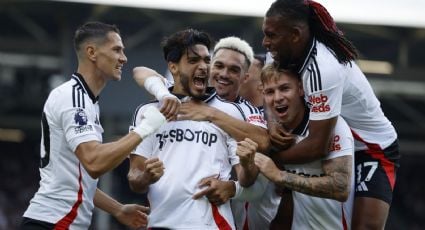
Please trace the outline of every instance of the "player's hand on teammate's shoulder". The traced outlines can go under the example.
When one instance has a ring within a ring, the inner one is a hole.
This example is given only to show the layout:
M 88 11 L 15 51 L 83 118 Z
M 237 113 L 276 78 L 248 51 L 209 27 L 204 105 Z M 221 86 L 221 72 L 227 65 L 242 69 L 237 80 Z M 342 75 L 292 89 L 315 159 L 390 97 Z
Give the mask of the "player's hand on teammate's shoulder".
M 180 110 L 178 114 L 178 120 L 189 120 L 202 121 L 206 121 L 210 120 L 209 117 L 211 116 L 213 108 L 209 106 L 204 102 L 200 101 L 194 101 L 193 99 L 182 103 Z
M 142 139 L 154 132 L 166 122 L 166 119 L 160 111 L 154 106 L 148 106 L 143 112 L 142 116 L 141 117 L 141 121 L 132 131 L 136 132 Z
M 285 150 L 294 145 L 296 140 L 294 135 L 288 132 L 283 128 L 281 124 L 275 121 L 272 121 L 267 123 L 268 131 L 272 145 L 273 145 L 280 150 Z
M 164 97 L 160 102 L 160 112 L 166 117 L 167 121 L 177 120 L 177 115 L 180 110 L 181 105 L 181 101 L 175 96 L 171 94 L 169 95 Z

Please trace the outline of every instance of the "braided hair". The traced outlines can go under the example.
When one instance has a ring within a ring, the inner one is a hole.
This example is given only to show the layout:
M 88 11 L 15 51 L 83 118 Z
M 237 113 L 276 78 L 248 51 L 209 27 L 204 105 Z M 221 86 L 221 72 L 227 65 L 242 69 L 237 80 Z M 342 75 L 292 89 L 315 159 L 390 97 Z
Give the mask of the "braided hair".
M 346 64 L 358 57 L 357 51 L 353 44 L 344 36 L 342 31 L 338 29 L 335 22 L 324 6 L 314 1 L 310 0 L 276 0 L 270 7 L 266 13 L 266 17 L 279 16 L 290 20 L 308 23 L 311 32 L 316 39 L 323 43 L 334 52 L 338 61 L 343 64 Z

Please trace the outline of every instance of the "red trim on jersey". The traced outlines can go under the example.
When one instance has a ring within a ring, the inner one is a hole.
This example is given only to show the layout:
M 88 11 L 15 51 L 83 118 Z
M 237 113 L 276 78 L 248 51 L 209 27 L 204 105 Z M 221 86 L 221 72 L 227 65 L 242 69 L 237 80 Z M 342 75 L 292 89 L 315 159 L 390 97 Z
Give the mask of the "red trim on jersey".
M 217 225 L 219 230 L 229 230 L 233 229 L 231 227 L 224 217 L 219 213 L 217 206 L 211 203 L 212 209 L 214 220 L 216 224 Z
M 72 207 L 71 211 L 65 216 L 55 224 L 55 226 L 54 230 L 65 230 L 69 229 L 69 228 L 72 223 L 76 218 L 78 214 L 78 208 L 81 204 L 83 199 L 82 196 L 83 192 L 82 183 L 82 178 L 81 167 L 80 162 L 78 166 L 79 168 L 79 179 L 78 177 L 79 184 L 79 188 L 77 196 L 77 200 Z
M 245 219 L 244 223 L 243 230 L 249 230 L 248 219 L 248 208 L 249 204 L 247 201 L 245 204 L 245 212 L 246 216 L 245 214 Z
M 368 149 L 364 151 L 375 159 L 379 160 L 389 180 L 391 187 L 392 191 L 394 189 L 395 181 L 395 167 L 394 163 L 387 159 L 385 156 L 383 151 L 379 145 L 374 143 L 370 143 L 363 140 L 357 133 L 352 130 L 351 131 L 352 133 L 354 138 L 359 141 L 365 144 Z
M 343 204 L 341 204 L 342 219 L 342 221 L 343 229 L 346 230 L 348 229 L 348 226 L 346 220 L 344 211 Z

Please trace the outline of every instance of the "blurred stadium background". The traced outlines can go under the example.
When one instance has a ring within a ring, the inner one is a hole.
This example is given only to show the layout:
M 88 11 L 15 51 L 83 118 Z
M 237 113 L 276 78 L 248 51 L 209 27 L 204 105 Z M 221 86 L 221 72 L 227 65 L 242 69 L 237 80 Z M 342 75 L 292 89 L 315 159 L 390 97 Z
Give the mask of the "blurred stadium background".
M 137 105 L 152 98 L 132 82 L 131 69 L 139 65 L 145 65 L 164 73 L 166 65 L 162 58 L 159 43 L 163 36 L 188 27 L 207 31 L 217 40 L 225 36 L 234 35 L 242 37 L 252 44 L 256 53 L 265 52 L 261 46 L 262 34 L 261 29 L 262 17 L 272 1 L 249 0 L 221 1 L 158 1 L 104 0 L 46 1 L 0 0 L 0 7 L 0 172 L 0 229 L 16 229 L 22 215 L 38 186 L 39 176 L 38 168 L 40 131 L 40 119 L 43 103 L 52 88 L 67 80 L 76 68 L 76 60 L 72 45 L 73 32 L 79 24 L 92 20 L 97 20 L 118 25 L 122 33 L 128 59 L 121 82 L 109 84 L 101 96 L 100 102 L 105 141 L 113 140 L 126 133 L 134 110 Z M 425 172 L 425 14 L 425 0 L 386 1 L 346 0 L 318 0 L 326 6 L 337 21 L 339 26 L 358 48 L 361 55 L 359 64 L 366 74 L 382 104 L 383 110 L 398 130 L 402 155 L 401 166 L 390 215 L 386 229 L 422 229 L 425 224 Z M 124 162 L 121 166 L 101 178 L 100 185 L 105 191 L 122 202 L 145 202 L 144 196 L 129 192 L 126 176 L 129 162 Z M 96 209 L 91 229 L 126 229 L 103 212 Z

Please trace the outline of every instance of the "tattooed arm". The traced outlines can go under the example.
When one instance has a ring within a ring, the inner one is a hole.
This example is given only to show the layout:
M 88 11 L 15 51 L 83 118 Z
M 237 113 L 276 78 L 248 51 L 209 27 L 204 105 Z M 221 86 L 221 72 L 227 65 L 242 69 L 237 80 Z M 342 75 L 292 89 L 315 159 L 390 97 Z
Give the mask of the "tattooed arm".
M 255 157 L 255 163 L 263 174 L 270 180 L 280 186 L 283 186 L 295 191 L 309 195 L 324 198 L 334 199 L 342 202 L 346 201 L 350 192 L 351 174 L 352 160 L 352 156 L 344 156 L 322 161 L 322 167 L 324 172 L 324 176 L 318 177 L 305 177 L 285 171 L 280 171 L 269 157 L 257 153 Z

